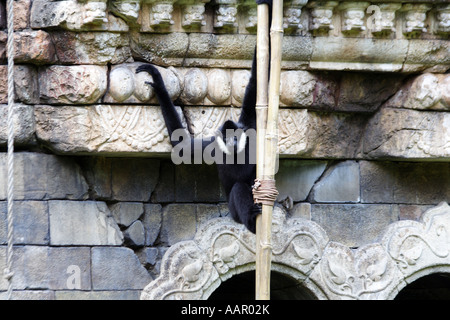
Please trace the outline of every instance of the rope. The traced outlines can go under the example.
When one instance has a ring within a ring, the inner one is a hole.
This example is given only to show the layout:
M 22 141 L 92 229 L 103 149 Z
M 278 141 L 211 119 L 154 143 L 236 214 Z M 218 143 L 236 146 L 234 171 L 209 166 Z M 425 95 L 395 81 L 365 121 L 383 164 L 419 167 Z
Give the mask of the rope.
M 253 195 L 254 199 L 254 203 L 260 203 L 264 205 L 268 205 L 273 206 L 277 198 L 278 194 L 275 183 L 275 180 L 272 179 L 268 180 L 263 180 L 255 179 L 255 183 L 252 188 Z
M 12 282 L 13 274 L 12 270 L 13 252 L 13 234 L 14 184 L 14 125 L 13 121 L 14 103 L 14 29 L 13 22 L 14 18 L 13 9 L 13 0 L 8 0 L 7 3 L 8 38 L 7 43 L 8 67 L 8 117 L 7 121 L 8 131 L 8 149 L 7 160 L 8 164 L 7 191 L 7 229 L 8 227 L 7 240 L 6 267 L 4 270 L 4 277 L 8 282 L 7 297 L 9 301 L 12 296 Z

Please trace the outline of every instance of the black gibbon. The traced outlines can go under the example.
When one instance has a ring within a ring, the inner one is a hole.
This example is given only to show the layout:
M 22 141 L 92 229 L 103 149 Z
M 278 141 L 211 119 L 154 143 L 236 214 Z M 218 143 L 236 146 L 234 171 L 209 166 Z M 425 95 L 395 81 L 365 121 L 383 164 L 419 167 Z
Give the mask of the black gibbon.
M 251 76 L 245 90 L 241 112 L 238 122 L 228 120 L 224 122 L 216 136 L 204 138 L 200 140 L 189 137 L 191 146 L 201 146 L 202 151 L 215 142 L 217 149 L 222 151 L 222 155 L 212 154 L 213 158 L 221 160 L 215 162 L 217 166 L 219 177 L 225 191 L 231 216 L 236 222 L 244 224 L 251 233 L 256 233 L 256 216 L 261 213 L 261 207 L 253 202 L 252 186 L 256 177 L 256 163 L 249 160 L 257 158 L 249 152 L 256 152 L 255 148 L 249 148 L 249 138 L 246 134 L 248 129 L 256 130 L 256 55 L 256 50 L 252 62 Z M 173 146 L 178 145 L 181 141 L 172 139 L 174 130 L 185 129 L 164 84 L 161 74 L 153 65 L 146 64 L 138 67 L 135 73 L 148 72 L 152 77 L 154 82 L 145 82 L 153 87 L 162 110 L 163 117 Z M 268 4 L 270 13 L 272 6 L 272 0 L 256 0 L 257 4 Z M 245 158 L 244 162 L 237 159 L 244 152 Z

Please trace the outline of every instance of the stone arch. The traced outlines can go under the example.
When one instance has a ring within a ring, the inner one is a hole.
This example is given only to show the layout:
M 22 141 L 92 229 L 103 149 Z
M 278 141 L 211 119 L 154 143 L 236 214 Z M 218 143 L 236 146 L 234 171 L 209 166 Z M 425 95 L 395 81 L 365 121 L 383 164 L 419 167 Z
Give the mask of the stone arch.
M 317 224 L 312 221 L 298 218 L 286 220 L 286 213 L 279 207 L 275 207 L 273 216 L 272 235 L 273 246 L 272 269 L 296 280 L 309 290 L 319 299 L 393 299 L 403 287 L 421 276 L 435 272 L 450 272 L 450 207 L 444 202 L 424 213 L 420 222 L 407 220 L 396 222 L 388 226 L 378 242 L 366 245 L 356 249 L 349 248 L 340 243 L 330 241 L 324 230 Z M 210 220 L 200 227 L 193 240 L 180 242 L 171 247 L 163 257 L 160 276 L 149 284 L 142 292 L 141 299 L 206 299 L 225 281 L 234 275 L 254 270 L 255 252 L 255 236 L 249 232 L 241 225 L 235 223 L 229 219 L 220 218 Z

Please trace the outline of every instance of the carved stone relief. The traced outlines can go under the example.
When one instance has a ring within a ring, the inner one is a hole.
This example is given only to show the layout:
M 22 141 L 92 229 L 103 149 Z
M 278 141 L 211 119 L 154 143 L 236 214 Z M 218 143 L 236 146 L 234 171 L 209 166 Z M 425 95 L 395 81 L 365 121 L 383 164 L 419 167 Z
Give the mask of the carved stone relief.
M 324 230 L 314 222 L 299 218 L 286 218 L 286 213 L 279 207 L 274 207 L 273 222 L 273 247 L 272 268 L 288 275 L 310 290 L 318 299 L 373 299 L 378 300 L 393 299 L 402 288 L 418 277 L 437 272 L 450 272 L 450 206 L 446 203 L 442 203 L 424 213 L 420 222 L 406 220 L 393 223 L 387 227 L 379 242 L 366 245 L 357 249 L 352 249 L 330 240 Z M 172 246 L 163 257 L 160 276 L 149 284 L 142 292 L 141 299 L 206 299 L 224 281 L 237 274 L 254 269 L 255 251 L 255 236 L 230 219 L 218 218 L 207 222 L 201 226 L 193 240 L 180 242 Z

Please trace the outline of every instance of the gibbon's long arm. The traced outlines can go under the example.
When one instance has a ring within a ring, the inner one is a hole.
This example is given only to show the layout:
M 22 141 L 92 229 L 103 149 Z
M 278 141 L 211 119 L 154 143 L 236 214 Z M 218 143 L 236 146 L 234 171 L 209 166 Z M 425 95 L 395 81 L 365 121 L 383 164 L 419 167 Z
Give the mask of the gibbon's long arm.
M 143 72 L 147 72 L 153 77 L 153 82 L 146 82 L 146 84 L 151 85 L 155 90 L 156 95 L 159 102 L 162 108 L 161 108 L 164 120 L 170 136 L 171 137 L 174 131 L 178 129 L 184 129 L 181 120 L 169 95 L 166 89 L 164 82 L 160 73 L 154 65 L 148 64 L 139 66 L 136 70 L 136 73 Z
M 239 123 L 243 125 L 245 129 L 251 128 L 256 130 L 256 109 L 255 111 L 256 103 L 256 83 L 257 79 L 256 74 L 256 65 L 257 61 L 256 56 L 256 47 L 253 58 L 251 73 L 251 76 L 245 90 L 240 118 L 239 119 Z

